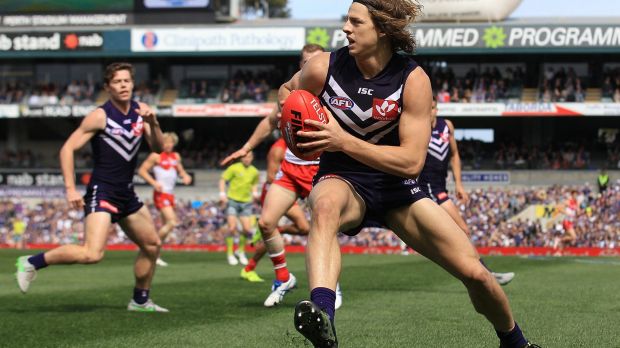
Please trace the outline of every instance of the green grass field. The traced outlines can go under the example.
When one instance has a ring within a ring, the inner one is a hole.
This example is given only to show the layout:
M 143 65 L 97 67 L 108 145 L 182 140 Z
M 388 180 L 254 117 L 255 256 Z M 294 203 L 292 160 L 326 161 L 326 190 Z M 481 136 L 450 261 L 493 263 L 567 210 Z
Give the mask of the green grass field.
M 171 263 L 170 267 L 158 269 L 152 296 L 157 303 L 170 309 L 169 314 L 129 313 L 125 309 L 133 288 L 132 265 L 135 252 L 109 252 L 101 264 L 90 266 L 59 266 L 42 270 L 27 295 L 20 294 L 13 278 L 15 257 L 24 253 L 3 249 L 0 253 L 0 347 L 306 347 L 292 326 L 293 309 L 296 302 L 307 297 L 307 285 L 302 254 L 289 255 L 288 264 L 299 280 L 299 288 L 287 296 L 284 305 L 272 309 L 264 308 L 262 304 L 269 291 L 269 283 L 248 283 L 239 278 L 240 267 L 227 266 L 223 253 L 165 253 L 165 259 Z M 342 286 L 344 294 L 343 307 L 338 311 L 336 324 L 341 347 L 498 347 L 497 340 L 491 326 L 473 310 L 463 286 L 420 256 L 380 255 L 346 255 L 343 260 Z M 499 271 L 516 271 L 518 276 L 505 289 L 511 299 L 516 318 L 530 339 L 544 347 L 620 347 L 620 258 L 577 259 L 573 258 L 535 259 L 500 257 L 488 257 L 487 264 Z M 258 268 L 259 274 L 271 280 L 270 262 L 266 260 Z

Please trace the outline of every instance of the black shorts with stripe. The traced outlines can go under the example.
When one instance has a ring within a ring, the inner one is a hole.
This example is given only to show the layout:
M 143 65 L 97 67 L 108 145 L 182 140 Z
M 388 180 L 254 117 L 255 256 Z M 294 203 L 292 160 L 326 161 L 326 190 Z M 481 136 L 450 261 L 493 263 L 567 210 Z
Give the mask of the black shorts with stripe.
M 88 187 L 84 197 L 85 207 L 84 205 L 85 216 L 91 213 L 98 212 L 105 212 L 110 214 L 113 224 L 124 218 L 138 211 L 144 205 L 138 197 L 133 189 L 133 185 L 126 188 L 112 188 L 101 185 L 91 183 Z
M 337 178 L 347 182 L 362 199 L 366 206 L 366 210 L 365 215 L 361 224 L 355 228 L 347 231 L 340 231 L 350 236 L 356 235 L 365 227 L 387 227 L 385 216 L 388 211 L 397 208 L 410 205 L 419 200 L 427 197 L 425 193 L 420 188 L 415 180 L 401 178 L 391 175 L 382 173 L 332 171 L 319 171 L 314 180 L 314 185 L 323 180 L 330 178 Z
M 419 177 L 418 182 L 420 187 L 425 193 L 429 197 L 439 205 L 449 200 L 450 199 L 448 193 L 446 186 L 445 180 L 441 181 L 433 182 L 422 180 L 421 181 Z

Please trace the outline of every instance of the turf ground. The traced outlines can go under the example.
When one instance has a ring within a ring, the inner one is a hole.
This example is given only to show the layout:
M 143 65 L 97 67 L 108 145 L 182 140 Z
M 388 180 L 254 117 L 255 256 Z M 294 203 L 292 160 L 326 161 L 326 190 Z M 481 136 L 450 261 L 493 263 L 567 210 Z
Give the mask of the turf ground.
M 0 253 L 0 347 L 305 347 L 291 324 L 294 304 L 308 295 L 302 254 L 288 255 L 289 268 L 298 276 L 299 288 L 286 297 L 283 305 L 268 310 L 261 305 L 269 291 L 269 283 L 248 283 L 239 278 L 240 267 L 227 266 L 223 253 L 164 253 L 170 267 L 158 269 L 152 297 L 157 303 L 170 309 L 169 314 L 129 313 L 125 309 L 132 292 L 132 263 L 135 252 L 108 252 L 103 263 L 91 266 L 59 266 L 41 271 L 27 295 L 20 295 L 13 278 L 15 257 L 24 252 L 3 249 Z M 336 324 L 341 347 L 497 347 L 497 340 L 489 324 L 474 311 L 461 284 L 421 257 L 393 255 L 346 255 L 343 260 L 344 267 L 341 282 L 344 294 L 343 307 L 338 311 Z M 544 347 L 620 347 L 620 258 L 549 258 L 535 259 L 500 257 L 488 257 L 486 262 L 494 269 L 518 272 L 515 280 L 505 288 L 512 302 L 516 318 L 530 339 Z M 259 266 L 258 273 L 268 279 L 272 278 L 268 260 Z

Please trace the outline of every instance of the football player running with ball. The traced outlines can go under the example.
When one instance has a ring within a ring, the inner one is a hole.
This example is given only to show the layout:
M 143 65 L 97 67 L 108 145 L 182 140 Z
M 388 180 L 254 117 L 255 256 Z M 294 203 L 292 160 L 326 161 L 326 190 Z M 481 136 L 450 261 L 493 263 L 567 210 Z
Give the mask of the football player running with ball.
M 387 226 L 410 246 L 442 267 L 464 284 L 476 310 L 487 318 L 495 329 L 503 348 L 531 347 L 513 318 L 508 300 L 500 285 L 480 262 L 477 252 L 457 225 L 446 212 L 424 194 L 415 180 L 422 170 L 430 138 L 432 93 L 429 78 L 414 60 L 397 52 L 412 52 L 415 42 L 407 27 L 420 15 L 420 5 L 409 0 L 356 0 L 351 4 L 343 29 L 350 45 L 331 53 L 324 53 L 308 62 L 297 76 L 300 87 L 319 97 L 324 104 L 330 119 L 328 123 L 306 120 L 306 124 L 316 127 L 318 131 L 297 133 L 306 140 L 296 145 L 308 152 L 322 152 L 319 168 L 309 200 L 311 211 L 311 224 L 306 253 L 306 264 L 311 292 L 309 301 L 301 301 L 295 308 L 294 327 L 317 347 L 336 347 L 338 343 L 334 322 L 335 290 L 340 271 L 341 257 L 337 234 L 339 230 L 353 236 L 368 222 L 377 222 Z M 351 99 L 351 107 L 339 108 L 329 102 L 343 98 Z

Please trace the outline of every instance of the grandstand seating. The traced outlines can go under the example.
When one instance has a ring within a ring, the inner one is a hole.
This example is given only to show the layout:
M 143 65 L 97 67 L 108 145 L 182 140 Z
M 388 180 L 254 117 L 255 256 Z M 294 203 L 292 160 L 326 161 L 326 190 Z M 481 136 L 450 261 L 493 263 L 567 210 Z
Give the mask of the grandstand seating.
M 598 194 L 588 185 L 515 188 L 488 189 L 476 189 L 470 192 L 471 201 L 467 204 L 459 204 L 471 229 L 473 242 L 478 246 L 554 246 L 562 227 L 558 222 L 565 218 L 560 209 L 568 192 L 576 191 L 579 207 L 575 223 L 578 239 L 575 246 L 614 248 L 620 244 L 620 222 L 616 219 L 620 211 L 620 180 L 612 184 L 604 194 Z M 0 201 L 0 226 L 4 226 L 0 231 L 0 244 L 11 242 L 11 224 L 5 223 L 17 215 L 31 220 L 24 238 L 30 243 L 70 243 L 83 238 L 82 212 L 69 210 L 65 201 L 45 201 L 33 206 L 21 201 Z M 220 244 L 224 242 L 225 214 L 217 202 L 211 201 L 197 202 L 178 200 L 177 209 L 181 223 L 169 242 L 174 244 L 203 243 Z M 379 228 L 368 228 L 356 237 L 340 236 L 343 245 L 374 246 L 397 246 L 398 240 L 393 233 Z M 113 233 L 110 237 L 110 243 L 131 243 L 123 233 Z M 545 217 L 538 206 L 548 206 L 553 218 Z M 305 244 L 305 238 L 290 237 L 289 242 L 296 244 Z M 159 214 L 153 213 L 157 225 L 161 224 Z M 150 200 L 145 201 L 154 210 Z M 44 216 L 38 211 L 48 211 Z

